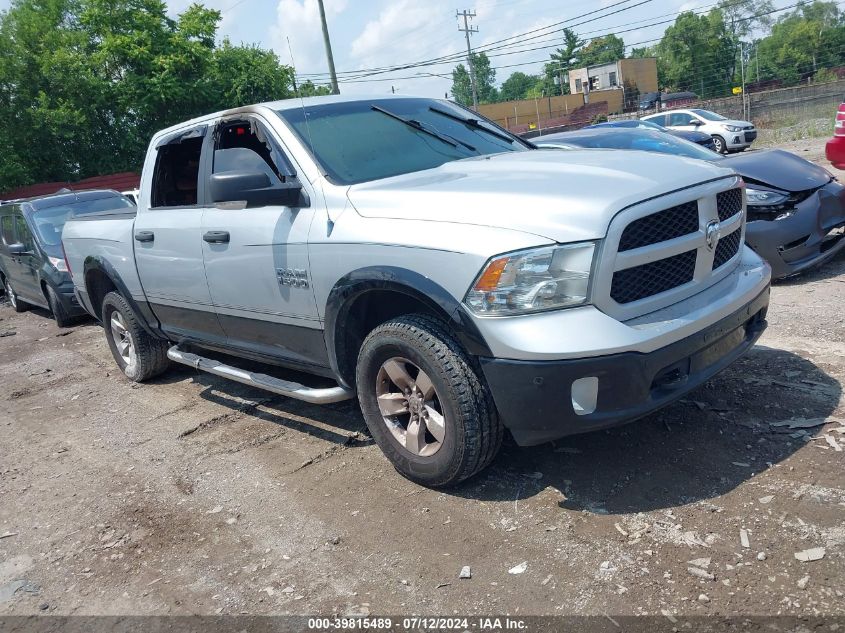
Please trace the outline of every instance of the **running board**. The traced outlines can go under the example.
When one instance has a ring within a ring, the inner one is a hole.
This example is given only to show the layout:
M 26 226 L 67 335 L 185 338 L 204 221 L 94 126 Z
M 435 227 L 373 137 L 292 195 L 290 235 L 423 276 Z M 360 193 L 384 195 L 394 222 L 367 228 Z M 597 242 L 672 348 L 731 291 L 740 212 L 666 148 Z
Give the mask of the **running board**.
M 176 345 L 168 350 L 167 355 L 170 360 L 222 377 L 241 383 L 269 391 L 279 395 L 315 404 L 328 404 L 348 400 L 355 397 L 354 392 L 339 386 L 328 388 L 310 388 L 298 383 L 283 380 L 263 374 L 250 372 L 227 365 L 215 360 L 180 350 Z

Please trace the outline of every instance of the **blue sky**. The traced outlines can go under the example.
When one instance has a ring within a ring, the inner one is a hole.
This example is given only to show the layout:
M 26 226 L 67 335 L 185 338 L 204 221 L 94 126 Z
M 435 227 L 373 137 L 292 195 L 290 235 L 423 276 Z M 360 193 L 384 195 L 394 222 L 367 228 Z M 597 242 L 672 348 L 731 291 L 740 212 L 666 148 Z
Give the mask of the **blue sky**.
M 409 63 L 466 50 L 464 36 L 458 30 L 457 9 L 476 10 L 477 16 L 472 22 L 480 31 L 472 36 L 473 46 L 480 46 L 604 8 L 609 12 L 619 0 L 473 0 L 460 5 L 458 0 L 324 0 L 337 70 L 341 72 Z M 224 11 L 219 36 L 227 36 L 235 43 L 253 43 L 275 50 L 285 63 L 290 63 L 289 40 L 299 75 L 327 72 L 316 0 L 205 0 L 202 4 Z M 630 0 L 619 7 L 632 6 L 629 10 L 599 19 L 591 16 L 573 21 L 594 20 L 575 28 L 585 39 L 611 31 L 631 30 L 621 35 L 628 45 L 660 37 L 666 25 L 649 26 L 651 22 L 673 18 L 677 11 L 713 5 L 716 0 L 645 0 Z M 449 89 L 452 81 L 447 77 L 456 63 L 450 63 L 378 75 L 379 81 L 360 83 L 341 83 L 341 92 L 383 94 L 395 89 L 397 93 L 442 97 Z M 552 48 L 492 57 L 493 67 L 526 64 L 497 70 L 498 84 L 515 70 L 538 73 Z M 524 48 L 552 45 L 560 33 L 540 37 Z M 168 8 L 174 16 L 190 4 L 190 0 L 168 0 Z M 9 0 L 0 0 L 0 9 L 8 8 Z M 445 76 L 419 76 L 418 72 Z

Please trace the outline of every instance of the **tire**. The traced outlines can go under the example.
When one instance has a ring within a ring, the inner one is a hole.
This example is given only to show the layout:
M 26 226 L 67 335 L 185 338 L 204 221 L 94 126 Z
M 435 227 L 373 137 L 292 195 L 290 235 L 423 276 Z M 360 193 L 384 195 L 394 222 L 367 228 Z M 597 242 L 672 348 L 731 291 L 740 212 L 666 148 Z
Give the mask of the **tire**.
M 467 479 L 488 466 L 501 448 L 503 429 L 488 390 L 469 357 L 441 323 L 427 316 L 407 315 L 379 325 L 366 337 L 359 353 L 356 371 L 357 393 L 366 423 L 374 439 L 396 470 L 408 479 L 425 486 L 438 487 L 453 485 Z M 400 385 L 409 377 L 413 379 L 413 391 L 403 393 Z
M 4 277 L 3 279 L 4 291 L 11 305 L 15 312 L 20 313 L 27 311 L 30 307 L 29 304 L 19 299 L 8 278 Z
M 72 324 L 74 320 L 68 313 L 57 294 L 52 287 L 47 286 L 47 297 L 49 306 L 58 327 L 65 328 Z
M 116 292 L 110 292 L 105 296 L 102 306 L 102 321 L 109 347 L 116 362 L 126 376 L 134 382 L 142 382 L 163 373 L 170 365 L 167 356 L 168 342 L 150 336 L 142 327 L 137 316 L 124 298 Z
M 713 135 L 713 139 L 715 147 L 715 151 L 720 154 L 727 154 L 727 145 L 725 139 L 718 135 Z

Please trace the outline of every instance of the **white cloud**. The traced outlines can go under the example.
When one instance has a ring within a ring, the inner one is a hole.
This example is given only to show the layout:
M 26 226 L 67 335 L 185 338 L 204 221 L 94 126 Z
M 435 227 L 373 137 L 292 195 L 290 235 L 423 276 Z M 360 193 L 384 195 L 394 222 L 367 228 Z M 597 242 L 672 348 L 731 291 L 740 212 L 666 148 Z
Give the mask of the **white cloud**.
M 317 0 L 280 0 L 277 5 L 276 22 L 271 28 L 270 37 L 272 47 L 284 63 L 292 64 L 294 62 L 298 73 L 316 73 L 327 72 L 328 68 L 324 50 L 318 5 Z M 332 35 L 332 19 L 343 13 L 347 6 L 347 0 L 323 0 L 330 34 Z M 288 44 L 289 39 L 294 59 L 292 61 Z M 338 65 L 337 51 L 333 51 L 336 65 Z M 333 35 L 332 43 L 336 43 Z

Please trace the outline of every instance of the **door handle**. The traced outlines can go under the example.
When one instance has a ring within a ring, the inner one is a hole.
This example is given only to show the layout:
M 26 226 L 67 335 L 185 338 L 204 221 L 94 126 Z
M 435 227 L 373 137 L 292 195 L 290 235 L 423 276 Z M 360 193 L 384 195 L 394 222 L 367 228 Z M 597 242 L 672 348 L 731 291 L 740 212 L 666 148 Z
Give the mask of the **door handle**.
M 230 240 L 230 235 L 228 231 L 207 231 L 203 236 L 203 240 L 207 242 L 207 243 L 216 244 L 228 243 Z
M 139 242 L 153 242 L 155 238 L 154 237 L 154 232 L 150 231 L 139 231 L 135 233 L 135 240 Z

